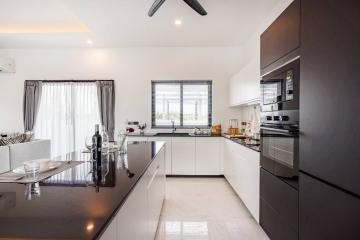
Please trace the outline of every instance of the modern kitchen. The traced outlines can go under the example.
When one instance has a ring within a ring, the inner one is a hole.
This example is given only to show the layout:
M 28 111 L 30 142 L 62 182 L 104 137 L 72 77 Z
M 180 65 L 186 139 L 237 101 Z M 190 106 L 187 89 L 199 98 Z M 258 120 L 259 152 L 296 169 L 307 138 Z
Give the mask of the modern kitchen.
M 1 0 L 0 6 L 0 239 L 191 240 L 230 240 L 235 239 L 258 240 L 351 240 L 360 239 L 360 156 L 359 143 L 360 131 L 356 123 L 359 118 L 360 84 L 356 70 L 360 62 L 360 3 L 352 0 L 339 1 L 281 0 L 110 0 L 106 1 L 68 0 Z

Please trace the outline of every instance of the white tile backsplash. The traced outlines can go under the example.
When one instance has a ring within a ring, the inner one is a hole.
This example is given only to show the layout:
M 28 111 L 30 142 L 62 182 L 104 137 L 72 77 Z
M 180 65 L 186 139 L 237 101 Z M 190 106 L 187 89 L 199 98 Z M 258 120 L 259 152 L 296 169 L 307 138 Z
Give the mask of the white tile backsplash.
M 255 124 L 258 126 L 260 126 L 260 106 L 258 103 L 257 105 L 245 106 L 241 107 L 240 110 L 240 124 L 241 126 L 241 122 L 250 122 L 254 120 Z

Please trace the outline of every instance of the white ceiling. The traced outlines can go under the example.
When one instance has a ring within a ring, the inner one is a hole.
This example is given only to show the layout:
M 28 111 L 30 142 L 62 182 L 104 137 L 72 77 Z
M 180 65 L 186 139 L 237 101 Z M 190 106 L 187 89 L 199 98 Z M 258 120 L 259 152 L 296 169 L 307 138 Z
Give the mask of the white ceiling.
M 87 47 L 86 40 L 91 39 L 94 47 L 132 47 L 161 46 L 231 46 L 240 45 L 245 42 L 266 17 L 267 13 L 279 3 L 285 0 L 198 0 L 208 12 L 207 16 L 200 16 L 190 8 L 181 0 L 167 0 L 155 15 L 151 18 L 146 15 L 154 0 L 22 0 L 0 0 L 0 48 L 64 47 Z M 174 26 L 174 19 L 181 19 L 183 23 L 180 27 Z

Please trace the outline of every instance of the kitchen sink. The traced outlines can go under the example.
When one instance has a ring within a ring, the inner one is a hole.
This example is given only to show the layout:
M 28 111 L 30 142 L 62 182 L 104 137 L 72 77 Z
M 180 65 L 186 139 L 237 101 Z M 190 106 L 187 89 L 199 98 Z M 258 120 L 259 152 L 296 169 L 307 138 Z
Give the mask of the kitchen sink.
M 158 133 L 154 136 L 161 137 L 186 137 L 190 136 L 189 133 Z

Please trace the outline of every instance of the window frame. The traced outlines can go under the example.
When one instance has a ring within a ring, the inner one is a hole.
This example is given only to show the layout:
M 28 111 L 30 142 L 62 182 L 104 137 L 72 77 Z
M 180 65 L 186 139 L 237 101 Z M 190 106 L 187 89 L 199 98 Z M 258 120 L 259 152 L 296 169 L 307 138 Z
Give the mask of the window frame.
M 151 83 L 151 127 L 154 129 L 168 129 L 172 126 L 164 125 L 156 125 L 156 115 L 155 92 L 155 86 L 158 84 L 171 84 L 180 85 L 180 125 L 175 125 L 175 127 L 181 129 L 204 128 L 208 128 L 212 126 L 212 80 L 152 80 Z M 184 126 L 183 115 L 183 85 L 208 85 L 208 125 L 188 125 Z

